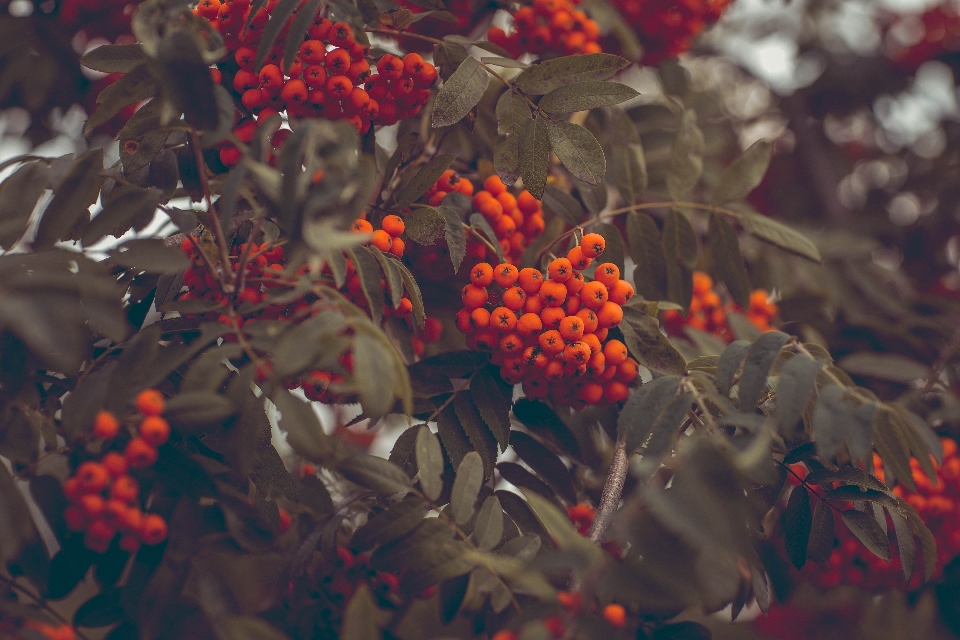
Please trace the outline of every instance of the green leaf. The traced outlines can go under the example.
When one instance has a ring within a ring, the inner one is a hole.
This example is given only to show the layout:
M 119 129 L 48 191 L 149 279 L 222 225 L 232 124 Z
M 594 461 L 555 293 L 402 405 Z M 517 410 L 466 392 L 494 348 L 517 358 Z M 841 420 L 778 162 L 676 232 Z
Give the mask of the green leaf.
M 936 540 L 930 530 L 913 507 L 907 503 L 904 506 L 906 510 L 911 529 L 920 540 L 921 554 L 924 564 L 924 580 L 929 581 L 936 570 L 938 557 Z
M 686 217 L 675 209 L 670 209 L 665 220 L 661 240 L 665 262 L 668 300 L 681 305 L 686 313 L 691 302 L 693 293 L 692 274 L 697 258 L 697 244 L 695 232 Z
M 547 130 L 549 141 L 553 151 L 561 162 L 573 176 L 590 184 L 595 185 L 602 182 L 606 171 L 606 162 L 603 150 L 599 142 L 593 134 L 583 126 L 563 120 L 555 121 L 547 120 Z
M 97 108 L 90 116 L 84 126 L 84 133 L 88 133 L 111 119 L 124 107 L 152 97 L 157 93 L 157 82 L 147 64 L 140 64 L 125 75 L 102 90 L 97 99 Z
M 733 385 L 735 376 L 745 358 L 747 353 L 751 346 L 749 342 L 742 340 L 737 340 L 730 344 L 721 355 L 717 364 L 717 373 L 718 389 L 723 396 L 728 396 Z
M 889 411 L 880 411 L 876 417 L 874 428 L 874 443 L 884 465 L 885 479 L 889 486 L 893 486 L 897 480 L 902 483 L 913 492 L 917 490 L 912 475 L 910 460 L 910 448 L 905 436 L 900 429 L 893 421 Z
M 49 249 L 59 240 L 66 238 L 78 222 L 82 222 L 89 213 L 88 208 L 96 201 L 99 191 L 106 179 L 102 176 L 104 154 L 102 149 L 92 149 L 75 160 L 67 174 L 55 188 L 53 197 L 49 202 L 39 223 L 34 243 L 37 250 Z
M 470 56 L 463 45 L 455 42 L 445 41 L 437 44 L 434 50 L 434 63 L 437 65 L 440 78 L 446 81 L 457 71 L 462 63 Z
M 74 612 L 73 625 L 79 627 L 97 627 L 113 625 L 124 620 L 124 610 L 121 603 L 122 590 L 117 588 L 109 588 L 94 596 L 85 602 Z
M 852 534 L 859 539 L 869 551 L 878 557 L 889 562 L 891 557 L 889 542 L 886 534 L 873 516 L 867 513 L 853 509 L 842 512 L 842 519 Z
M 786 436 L 790 434 L 801 418 L 804 411 L 814 390 L 816 378 L 823 365 L 802 353 L 797 353 L 786 362 L 780 372 L 776 390 L 779 433 Z
M 129 73 L 146 61 L 146 56 L 140 43 L 135 44 L 108 44 L 97 47 L 89 51 L 82 56 L 80 63 L 88 68 L 105 73 Z
M 819 250 L 808 238 L 799 232 L 771 218 L 757 214 L 741 212 L 738 220 L 747 232 L 761 240 L 794 254 L 808 259 L 819 264 L 822 260 Z
M 887 510 L 893 523 L 897 541 L 900 560 L 906 583 L 909 583 L 916 569 L 916 545 L 913 534 L 910 528 L 907 518 L 893 510 Z
M 187 391 L 174 396 L 166 403 L 163 416 L 173 425 L 193 429 L 223 424 L 229 418 L 236 414 L 237 410 L 233 403 L 223 395 L 208 391 Z
M 501 94 L 496 106 L 496 115 L 499 135 L 515 136 L 522 128 L 532 117 L 529 105 L 522 97 L 508 90 Z
M 570 472 L 559 458 L 531 436 L 521 431 L 515 431 L 511 437 L 511 444 L 520 459 L 524 462 L 549 484 L 565 502 L 572 505 L 577 503 L 577 495 Z
M 345 444 L 336 438 L 326 434 L 310 403 L 304 401 L 293 395 L 285 389 L 280 389 L 271 394 L 270 399 L 281 413 L 279 424 L 280 429 L 286 432 L 288 444 L 299 454 L 309 459 L 327 464 L 332 464 L 349 455 Z
M 814 508 L 813 513 L 808 546 L 806 554 L 808 560 L 820 563 L 828 561 L 832 553 L 834 544 L 835 521 L 832 507 L 819 500 Z
M 445 217 L 437 209 L 430 207 L 414 208 L 410 213 L 404 214 L 405 230 L 406 236 L 418 244 L 425 245 L 433 245 L 436 239 L 444 236 L 446 221 Z
M 588 81 L 561 86 L 546 94 L 537 105 L 547 113 L 562 114 L 583 111 L 618 104 L 636 97 L 640 94 L 629 86 L 620 83 L 599 81 Z
M 772 143 L 768 140 L 762 139 L 755 142 L 721 173 L 714 188 L 711 201 L 715 204 L 720 204 L 743 199 L 760 184 L 769 166 L 772 154 Z
M 339 639 L 344 640 L 382 640 L 383 635 L 379 626 L 380 611 L 376 605 L 369 586 L 363 581 L 356 590 L 347 605 L 343 615 L 343 621 Z
M 532 432 L 544 439 L 550 440 L 557 443 L 567 455 L 577 459 L 581 457 L 580 445 L 570 428 L 552 409 L 542 402 L 521 397 L 513 406 L 514 417 Z
M 741 411 L 752 411 L 759 401 L 762 393 L 767 384 L 767 377 L 785 342 L 791 337 L 783 332 L 771 331 L 760 336 L 749 348 L 747 352 L 739 385 L 739 404 Z
M 112 260 L 122 266 L 149 273 L 173 273 L 190 267 L 190 262 L 181 250 L 177 247 L 168 246 L 161 240 L 153 238 L 144 238 L 127 241 L 108 253 Z
M 788 556 L 793 564 L 798 569 L 802 569 L 807 560 L 808 545 L 811 533 L 812 521 L 809 493 L 803 486 L 796 486 L 792 491 L 783 515 L 784 519 L 784 525 L 785 545 Z
M 524 495 L 528 495 L 532 492 L 544 497 L 559 507 L 562 506 L 560 500 L 553 489 L 545 482 L 522 466 L 516 463 L 510 462 L 499 462 L 496 467 L 500 474 L 501 478 L 514 485 L 522 491 Z
M 483 368 L 472 379 L 470 385 L 470 394 L 484 422 L 493 434 L 496 439 L 501 451 L 506 451 L 510 438 L 510 411 L 512 403 L 512 397 L 507 397 L 502 391 L 488 368 Z
M 604 80 L 630 65 L 629 60 L 610 54 L 597 53 L 591 54 L 567 56 L 540 62 L 523 71 L 514 81 L 514 86 L 527 95 L 542 95 L 566 85 L 595 80 Z
M 430 500 L 434 501 L 438 499 L 443 489 L 442 475 L 444 467 L 443 455 L 437 438 L 426 425 L 420 425 L 416 440 L 416 459 L 421 487 L 424 493 Z
M 151 216 L 156 210 L 163 192 L 155 188 L 144 189 L 132 186 L 123 185 L 118 187 L 111 193 L 108 201 L 104 203 L 104 207 L 91 221 L 82 234 L 81 241 L 85 247 L 93 244 L 106 235 L 123 235 L 117 231 L 129 229 L 130 222 L 140 217 Z
M 442 154 L 434 157 L 415 174 L 404 186 L 397 198 L 397 207 L 407 207 L 421 197 L 435 183 L 457 158 L 457 154 Z
M 680 386 L 681 380 L 678 376 L 663 376 L 632 390 L 617 420 L 618 436 L 626 436 L 626 450 L 629 454 L 638 450 L 650 435 L 659 416 L 674 399 Z
M 450 508 L 450 514 L 458 524 L 462 525 L 467 523 L 473 517 L 476 500 L 484 479 L 483 461 L 477 452 L 473 451 L 465 455 L 458 467 L 456 477 L 451 491 Z
M 466 233 L 462 216 L 462 207 L 456 205 L 460 199 L 468 199 L 462 194 L 447 194 L 438 210 L 445 219 L 445 235 L 450 257 L 455 273 L 458 272 L 466 253 Z
M 376 546 L 388 543 L 407 534 L 420 524 L 429 509 L 421 500 L 411 497 L 395 504 L 383 511 L 370 517 L 365 524 L 356 530 L 350 540 L 350 548 L 356 552 L 361 552 L 369 550 Z
M 530 193 L 537 199 L 542 198 L 545 188 L 550 159 L 551 145 L 549 138 L 547 121 L 543 118 L 534 118 L 525 123 L 519 133 L 519 170 L 525 186 Z
M 633 273 L 637 294 L 648 300 L 666 300 L 668 290 L 667 281 L 667 267 L 659 230 L 651 215 L 642 212 L 634 211 L 628 214 L 626 222 L 627 237 L 631 256 L 636 266 Z
M 727 289 L 734 301 L 742 308 L 749 308 L 749 302 L 751 291 L 751 287 L 744 260 L 741 254 L 737 235 L 735 230 L 724 218 L 717 214 L 710 214 L 708 232 L 712 269 L 715 276 L 726 285 Z
M 596 263 L 605 262 L 609 262 L 615 264 L 623 275 L 625 268 L 625 250 L 623 238 L 617 226 L 610 223 L 599 223 L 591 227 L 592 231 L 600 234 L 606 240 L 606 246 L 603 253 L 602 258 L 597 260 Z
M 836 455 L 846 442 L 849 425 L 853 418 L 853 406 L 844 400 L 845 389 L 837 385 L 830 385 L 820 390 L 813 416 L 813 436 L 817 444 L 818 455 L 825 460 L 829 459 Z
M 924 380 L 930 375 L 929 367 L 909 357 L 895 353 L 878 353 L 863 351 L 844 356 L 836 364 L 848 373 L 855 376 L 867 377 L 904 384 L 911 384 L 918 380 Z
M 482 550 L 490 550 L 496 547 L 499 543 L 503 534 L 503 511 L 496 496 L 488 496 L 479 510 L 474 527 L 473 535 L 477 545 Z
M 44 194 L 50 174 L 50 167 L 44 162 L 32 162 L 23 165 L 17 171 L 0 183 L 0 248 L 9 249 L 19 240 L 26 231 L 31 215 L 40 198 Z
M 499 135 L 495 143 L 493 162 L 498 175 L 505 184 L 513 185 L 520 176 L 520 137 L 517 133 L 510 135 Z
M 813 469 L 804 479 L 807 484 L 822 485 L 837 482 L 841 482 L 862 488 L 882 492 L 888 492 L 888 487 L 878 479 L 864 470 L 856 467 L 841 467 L 834 471 L 827 469 Z
M 573 196 L 553 185 L 550 185 L 545 188 L 542 198 L 543 208 L 560 218 L 568 225 L 573 226 L 580 224 L 584 217 L 584 212 L 582 207 L 578 201 Z
M 420 329 L 424 329 L 425 317 L 425 311 L 421 291 L 414 277 L 407 267 L 401 261 L 397 266 L 399 271 L 409 298 L 412 301 L 414 318 L 416 324 Z
M 686 371 L 686 362 L 667 337 L 661 332 L 657 319 L 643 313 L 635 307 L 624 307 L 624 321 L 618 326 L 624 337 L 624 341 L 631 354 L 644 366 L 658 372 L 680 374 Z
M 469 224 L 475 229 L 479 229 L 486 237 L 495 250 L 496 255 L 500 263 L 507 262 L 495 232 L 483 215 L 478 213 L 472 213 L 469 217 Z
M 642 196 L 646 190 L 648 182 L 648 176 L 644 151 L 642 145 L 638 143 L 616 144 L 612 151 L 612 170 L 611 179 L 624 201 L 629 205 L 635 204 Z
M 866 502 L 876 504 L 895 512 L 906 513 L 899 503 L 897 499 L 891 495 L 886 490 L 880 491 L 872 489 L 862 489 L 861 487 L 853 485 L 844 485 L 825 492 L 824 499 L 835 502 L 841 502 L 846 501 L 855 502 Z M 885 526 L 884 522 L 881 526 Z
M 575 179 L 573 181 L 580 199 L 589 212 L 594 215 L 599 215 L 606 208 L 608 197 L 608 188 L 606 183 L 602 182 L 596 185 L 591 185 L 579 180 Z
M 365 415 L 374 418 L 378 418 L 387 414 L 393 409 L 401 382 L 397 367 L 398 355 L 389 341 L 375 328 L 357 334 L 353 342 L 353 352 L 354 370 L 352 379 L 358 387 L 358 393 Z
M 367 248 L 362 246 L 344 251 L 352 262 L 359 278 L 364 296 L 369 306 L 369 312 L 374 323 L 379 325 L 381 320 L 385 303 L 384 289 L 381 285 L 381 271 L 377 260 Z
M 699 180 L 703 167 L 704 137 L 697 125 L 696 114 L 692 109 L 688 109 L 682 117 L 671 150 L 670 160 L 666 180 L 667 191 L 673 200 L 683 200 L 688 197 Z
M 482 97 L 489 83 L 489 75 L 476 58 L 469 56 L 460 63 L 455 72 L 444 82 L 435 98 L 432 120 L 432 127 L 436 128 L 453 125 L 461 120 L 475 107 Z
M 347 479 L 359 485 L 385 495 L 390 495 L 408 491 L 410 486 L 410 478 L 397 466 L 385 459 L 370 455 L 357 455 L 344 460 L 338 465 L 337 470 Z

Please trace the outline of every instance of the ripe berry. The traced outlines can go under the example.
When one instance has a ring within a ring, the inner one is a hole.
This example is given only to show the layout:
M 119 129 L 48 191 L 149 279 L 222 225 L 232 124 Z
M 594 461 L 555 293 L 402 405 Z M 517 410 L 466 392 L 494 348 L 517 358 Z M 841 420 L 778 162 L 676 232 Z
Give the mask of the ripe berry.
M 381 223 L 381 228 L 391 236 L 396 237 L 402 235 L 405 230 L 405 225 L 403 219 L 395 215 L 389 215 L 384 217 Z
M 157 416 L 147 416 L 141 423 L 139 429 L 139 435 L 144 441 L 153 447 L 158 447 L 165 443 L 169 438 L 170 434 L 170 427 L 167 421 Z
M 114 415 L 108 411 L 101 411 L 95 416 L 93 433 L 95 437 L 102 439 L 111 439 L 115 437 L 119 431 L 119 423 Z
M 151 445 L 142 438 L 135 438 L 128 443 L 124 453 L 126 461 L 131 468 L 144 468 L 150 466 L 156 462 L 158 455 L 157 449 Z
M 377 63 L 378 73 L 388 79 L 398 79 L 402 77 L 404 72 L 404 62 L 397 56 L 390 54 L 384 54 Z
M 608 604 L 603 610 L 602 614 L 604 618 L 609 624 L 615 628 L 620 628 L 625 624 L 626 618 L 626 612 L 623 606 L 618 604 Z
M 135 400 L 135 406 L 140 413 L 145 416 L 158 416 L 163 413 L 165 401 L 163 395 L 158 391 L 154 389 L 147 389 L 139 393 Z
M 605 248 L 605 239 L 600 234 L 594 233 L 588 233 L 583 236 L 580 246 L 584 256 L 592 259 L 597 257 L 602 254 Z
M 602 283 L 607 287 L 612 287 L 616 284 L 620 277 L 620 272 L 618 267 L 612 263 L 604 263 L 597 266 L 594 276 L 595 280 Z
M 96 462 L 88 461 L 79 465 L 75 474 L 78 484 L 80 490 L 85 493 L 94 492 L 99 492 L 106 488 L 110 478 L 109 471 L 101 464 Z
M 140 530 L 140 536 L 143 543 L 149 545 L 154 545 L 159 544 L 166 539 L 168 531 L 166 521 L 161 517 L 155 514 L 149 514 L 144 517 Z

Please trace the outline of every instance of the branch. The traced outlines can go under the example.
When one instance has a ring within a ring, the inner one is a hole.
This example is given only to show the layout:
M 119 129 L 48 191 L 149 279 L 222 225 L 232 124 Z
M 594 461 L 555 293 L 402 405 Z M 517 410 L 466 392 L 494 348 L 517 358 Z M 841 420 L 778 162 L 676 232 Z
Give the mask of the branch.
M 603 490 L 600 504 L 588 533 L 588 538 L 596 544 L 600 541 L 609 525 L 613 515 L 620 503 L 628 468 L 628 459 L 625 447 L 626 434 L 622 434 L 617 439 L 607 478 Z

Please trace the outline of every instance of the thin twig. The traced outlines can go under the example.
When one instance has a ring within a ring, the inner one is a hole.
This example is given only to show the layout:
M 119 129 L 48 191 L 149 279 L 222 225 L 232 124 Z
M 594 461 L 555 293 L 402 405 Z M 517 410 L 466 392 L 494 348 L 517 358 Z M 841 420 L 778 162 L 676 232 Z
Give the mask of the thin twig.
M 609 525 L 613 515 L 620 503 L 628 468 L 628 458 L 626 452 L 626 433 L 618 436 L 606 481 L 603 490 L 600 504 L 597 510 L 593 521 L 588 532 L 588 538 L 595 543 L 600 541 Z
M 190 128 L 191 145 L 193 146 L 195 159 L 211 223 L 221 256 L 222 273 L 220 279 L 224 293 L 231 293 L 235 290 L 234 281 L 234 275 L 230 264 L 229 249 L 226 243 L 226 238 L 218 215 L 213 206 L 212 197 L 199 135 L 195 128 Z

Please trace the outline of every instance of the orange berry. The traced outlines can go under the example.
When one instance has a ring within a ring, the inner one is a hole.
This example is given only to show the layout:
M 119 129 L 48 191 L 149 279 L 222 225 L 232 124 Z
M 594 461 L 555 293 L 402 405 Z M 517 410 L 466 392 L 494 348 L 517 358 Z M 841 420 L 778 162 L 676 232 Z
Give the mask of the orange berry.
M 542 320 L 539 315 L 532 313 L 524 313 L 518 320 L 516 329 L 522 338 L 531 338 L 540 334 L 543 328 Z
M 115 479 L 125 475 L 127 471 L 128 467 L 126 460 L 122 455 L 115 451 L 110 451 L 103 455 L 101 459 L 101 463 L 107 470 L 110 476 Z
M 575 270 L 580 271 L 584 270 L 592 263 L 592 259 L 585 256 L 580 246 L 575 246 L 568 252 L 567 257 Z
M 600 234 L 594 233 L 588 233 L 583 236 L 580 246 L 584 256 L 588 258 L 595 258 L 602 254 L 605 248 L 605 239 Z
M 517 201 L 515 197 L 507 191 L 504 191 L 495 196 L 498 202 L 500 202 L 506 213 L 517 208 Z
M 538 293 L 540 299 L 546 306 L 559 307 L 565 301 L 567 294 L 567 290 L 563 283 L 551 280 L 543 282 Z
M 517 281 L 520 273 L 515 265 L 507 263 L 503 263 L 494 268 L 494 278 L 498 285 L 506 289 L 513 286 Z
M 576 314 L 584 323 L 584 334 L 592 334 L 597 330 L 599 321 L 594 311 L 590 309 L 581 309 Z
M 538 339 L 538 343 L 545 354 L 552 356 L 561 353 L 565 347 L 564 341 L 559 331 L 555 330 L 548 330 L 540 335 Z
M 115 480 L 110 488 L 110 495 L 112 499 L 127 503 L 133 502 L 139 496 L 139 485 L 135 479 L 130 476 L 125 475 Z
M 587 404 L 596 404 L 602 400 L 604 388 L 601 384 L 594 382 L 587 382 L 580 386 L 577 391 L 577 397 Z
M 486 287 L 493 283 L 493 267 L 488 263 L 484 262 L 480 262 L 471 269 L 469 276 L 472 284 L 478 287 Z
M 582 274 L 575 271 L 569 279 L 563 284 L 567 287 L 568 294 L 578 294 L 586 283 Z
M 495 197 L 506 191 L 506 187 L 498 175 L 495 174 L 488 177 L 484 182 L 484 189 L 489 192 Z
M 636 361 L 628 359 L 617 366 L 617 378 L 623 383 L 628 384 L 636 380 L 639 373 L 639 367 Z
M 544 374 L 547 380 L 552 382 L 556 382 L 564 378 L 564 367 L 562 361 L 558 359 L 554 359 L 549 361 L 544 370 Z
M 370 244 L 383 252 L 389 252 L 393 242 L 393 238 L 385 231 L 381 229 L 373 231 L 373 232 Z
M 402 239 L 398 237 L 393 237 L 391 247 L 389 252 L 393 255 L 399 258 L 403 257 L 405 247 L 405 243 Z
M 604 388 L 604 401 L 611 404 L 624 401 L 629 395 L 629 389 L 624 383 L 614 380 L 605 383 Z
M 279 509 L 278 535 L 282 535 L 288 531 L 292 525 L 292 518 L 290 513 L 283 509 Z
M 125 450 L 125 458 L 129 466 L 133 468 L 143 468 L 148 467 L 156 462 L 158 455 L 157 449 L 143 439 L 138 437 L 129 442 Z
M 490 324 L 491 314 L 487 309 L 480 307 L 472 311 L 469 316 L 469 322 L 473 330 L 480 331 L 489 328 Z
M 540 210 L 540 202 L 535 198 L 526 189 L 517 196 L 517 206 L 525 215 L 530 215 Z
M 496 224 L 503 216 L 503 207 L 498 201 L 491 197 L 491 198 L 484 200 L 477 210 L 490 222 Z
M 526 298 L 523 309 L 524 313 L 532 313 L 537 314 L 541 313 L 544 308 L 544 306 L 538 295 L 531 295 Z
M 624 280 L 618 280 L 609 290 L 609 300 L 619 305 L 622 305 L 629 301 L 633 296 L 635 292 L 633 286 L 628 282 Z
M 462 301 L 465 307 L 472 310 L 483 306 L 488 301 L 488 294 L 487 289 L 470 284 L 463 287 L 461 295 Z
M 142 422 L 139 428 L 139 433 L 141 438 L 154 447 L 158 447 L 165 443 L 169 438 L 170 434 L 170 427 L 168 422 L 162 418 L 155 416 L 147 416 Z
M 567 315 L 564 309 L 560 307 L 547 307 L 541 311 L 540 316 L 544 329 L 549 330 L 559 330 L 560 323 Z
M 576 315 L 581 309 L 582 303 L 578 295 L 569 295 L 563 307 L 567 315 Z M 572 283 L 572 278 L 571 281 L 567 281 Z
M 151 545 L 155 545 L 164 541 L 167 536 L 168 530 L 166 521 L 160 516 L 155 514 L 149 514 L 144 517 L 141 525 L 140 532 L 141 539 L 144 544 Z
M 491 329 L 486 329 L 486 330 L 478 332 L 474 338 L 477 348 L 483 350 L 492 350 L 499 345 L 499 337 L 497 333 Z
M 593 345 L 588 345 L 591 349 L 591 357 L 587 364 L 588 366 L 588 375 L 595 377 L 600 377 L 604 372 L 606 368 L 605 355 L 601 352 L 594 352 Z M 593 337 L 592 335 L 584 337 Z
M 158 416 L 162 414 L 165 402 L 163 395 L 158 391 L 154 389 L 147 389 L 139 393 L 135 400 L 135 406 L 140 413 L 146 416 Z
M 565 282 L 571 278 L 573 274 L 573 267 L 570 260 L 566 258 L 558 258 L 552 261 L 551 261 L 548 267 L 548 272 L 551 279 L 558 282 Z
M 582 342 L 573 342 L 565 347 L 563 353 L 563 359 L 567 364 L 584 365 L 590 360 L 590 350 L 588 346 Z
M 497 220 L 494 225 L 494 231 L 498 238 L 500 238 L 502 243 L 504 239 L 511 239 L 516 231 L 516 223 L 510 216 L 502 215 Z
M 510 354 L 520 353 L 523 348 L 523 339 L 516 333 L 511 333 L 506 335 L 500 340 L 499 347 L 500 351 Z
M 604 618 L 609 624 L 615 628 L 620 628 L 625 624 L 626 618 L 626 612 L 623 606 L 616 604 L 608 604 L 603 610 L 602 614 Z
M 626 346 L 623 342 L 614 339 L 607 342 L 603 348 L 603 353 L 606 359 L 606 363 L 609 365 L 616 366 L 626 361 L 628 356 L 628 351 Z
M 403 234 L 405 230 L 405 223 L 401 217 L 394 215 L 386 215 L 381 222 L 381 229 L 388 233 L 391 237 L 397 237 Z
M 571 610 L 577 610 L 581 607 L 582 599 L 581 592 L 577 591 L 570 592 L 560 591 L 557 595 L 558 602 L 564 607 Z
M 515 312 L 503 306 L 495 308 L 491 314 L 490 324 L 493 329 L 501 333 L 507 333 L 514 330 L 518 320 Z
M 472 333 L 474 329 L 470 322 L 471 318 L 471 311 L 467 309 L 462 309 L 457 312 L 455 319 L 457 327 L 462 333 Z
M 584 331 L 584 323 L 578 316 L 565 316 L 559 323 L 558 329 L 564 339 L 573 342 L 579 341 L 583 337 Z
M 613 286 L 620 279 L 620 272 L 618 267 L 612 263 L 604 263 L 597 266 L 594 276 L 595 280 L 602 283 L 608 288 Z
M 99 492 L 106 488 L 110 479 L 109 471 L 101 464 L 90 460 L 79 465 L 74 476 L 77 480 L 80 491 L 84 493 Z
M 514 286 L 504 291 L 502 298 L 503 305 L 512 310 L 517 311 L 523 308 L 527 295 L 520 286 Z
M 600 306 L 596 311 L 599 323 L 599 327 L 604 329 L 613 327 L 619 325 L 623 318 L 623 312 L 622 307 L 614 302 L 608 301 Z
M 106 505 L 106 500 L 99 494 L 93 493 L 82 496 L 78 502 L 78 505 L 87 518 L 95 518 L 101 515 L 105 511 Z
M 594 333 L 600 342 L 604 342 L 607 339 L 609 330 L 605 328 L 603 329 L 597 329 Z
M 424 323 L 423 338 L 426 343 L 434 343 L 440 340 L 443 332 L 443 325 L 439 319 L 432 317 L 426 317 Z
M 518 280 L 519 284 L 528 295 L 533 295 L 538 293 L 544 281 L 542 273 L 538 270 L 533 268 L 527 267 L 519 271 Z
M 585 284 L 580 292 L 580 297 L 584 307 L 595 310 L 600 308 L 608 299 L 608 289 L 602 282 L 594 281 Z
M 712 289 L 713 285 L 712 279 L 708 274 L 698 271 L 693 273 L 693 289 L 695 295 L 704 295 Z
M 351 231 L 361 233 L 372 233 L 373 229 L 372 224 L 368 221 L 363 219 L 358 218 L 351 226 Z
M 119 423 L 114 415 L 108 411 L 101 411 L 95 416 L 93 433 L 95 437 L 103 439 L 111 439 L 115 437 L 119 431 Z

